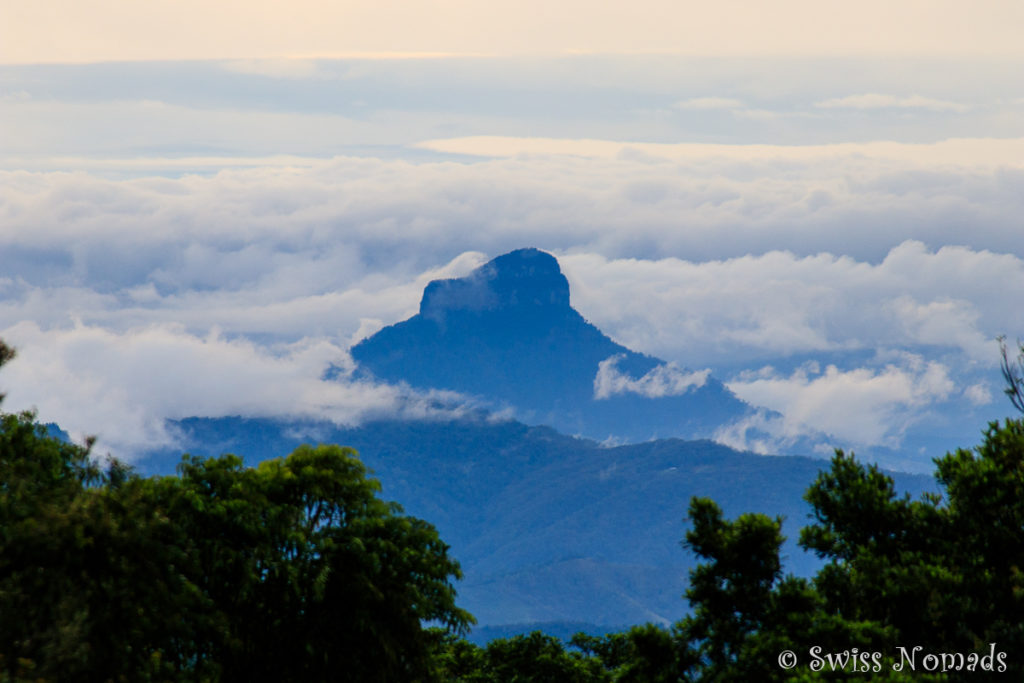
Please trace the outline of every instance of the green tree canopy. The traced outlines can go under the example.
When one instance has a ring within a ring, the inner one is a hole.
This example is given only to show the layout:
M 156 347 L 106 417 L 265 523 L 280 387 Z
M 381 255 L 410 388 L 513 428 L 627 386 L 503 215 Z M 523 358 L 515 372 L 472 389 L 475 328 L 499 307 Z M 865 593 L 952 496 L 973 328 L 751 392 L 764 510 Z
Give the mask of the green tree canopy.
M 432 525 L 404 514 L 399 506 L 379 499 L 380 483 L 370 478 L 353 450 L 334 446 L 302 446 L 288 456 L 248 468 L 233 454 L 207 459 L 184 456 L 176 476 L 143 478 L 116 461 L 100 467 L 89 448 L 51 438 L 30 413 L 0 416 L 0 680 L 109 681 L 254 681 L 415 681 L 431 677 L 432 625 L 454 634 L 464 633 L 473 617 L 456 606 L 453 582 L 461 574 Z M 0 362 L 13 354 L 0 342 Z
M 735 681 L 752 680 L 858 680 L 981 680 L 992 674 L 979 659 L 994 652 L 1005 653 L 986 662 L 1016 680 L 1024 671 L 1024 540 L 1024 422 L 1012 419 L 989 425 L 979 448 L 952 452 L 936 460 L 936 477 L 943 493 L 914 500 L 896 494 L 891 477 L 839 450 L 804 496 L 812 507 L 812 523 L 802 530 L 800 544 L 827 562 L 811 581 L 783 575 L 779 572 L 780 522 L 761 515 L 745 515 L 728 522 L 711 500 L 693 499 L 689 513 L 693 525 L 686 542 L 705 562 L 692 571 L 688 595 L 694 612 L 681 623 L 679 647 L 690 654 L 692 664 L 684 677 L 693 680 Z M 819 671 L 809 669 L 815 645 L 821 653 L 880 653 L 880 671 L 872 659 L 846 659 L 845 673 L 833 673 L 831 662 Z M 965 658 L 929 669 L 921 660 L 928 653 L 962 653 Z M 901 649 L 916 646 L 923 648 L 912 672 L 907 662 L 900 670 Z M 777 655 L 791 649 L 799 659 L 799 668 L 789 671 L 778 666 Z

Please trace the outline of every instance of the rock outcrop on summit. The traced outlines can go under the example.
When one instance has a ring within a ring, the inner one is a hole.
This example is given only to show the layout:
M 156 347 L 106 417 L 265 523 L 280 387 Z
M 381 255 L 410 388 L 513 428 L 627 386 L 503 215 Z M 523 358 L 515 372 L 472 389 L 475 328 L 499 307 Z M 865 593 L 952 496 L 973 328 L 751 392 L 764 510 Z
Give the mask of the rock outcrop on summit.
M 351 349 L 361 372 L 389 382 L 404 382 L 421 389 L 446 389 L 479 397 L 494 409 L 512 407 L 518 420 L 549 425 L 565 433 L 632 443 L 661 437 L 709 438 L 717 429 L 751 413 L 752 409 L 706 372 L 693 372 L 634 351 L 612 341 L 571 307 L 569 285 L 554 256 L 536 249 L 521 249 L 495 258 L 463 278 L 433 281 L 425 288 L 418 315 L 383 329 Z

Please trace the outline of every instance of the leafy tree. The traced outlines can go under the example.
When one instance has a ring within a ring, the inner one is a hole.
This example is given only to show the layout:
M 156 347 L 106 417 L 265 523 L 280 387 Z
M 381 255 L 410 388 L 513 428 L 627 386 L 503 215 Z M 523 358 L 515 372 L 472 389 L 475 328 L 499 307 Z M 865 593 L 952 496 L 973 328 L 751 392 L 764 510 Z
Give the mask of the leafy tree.
M 455 592 L 448 579 L 461 574 L 435 531 L 427 522 L 401 515 L 399 506 L 378 500 L 379 483 L 365 477 L 365 469 L 351 450 L 335 446 L 302 446 L 287 458 L 267 461 L 250 470 L 234 455 L 210 460 L 185 458 L 178 478 L 164 480 L 166 505 L 191 540 L 188 554 L 197 562 L 191 569 L 201 593 L 212 601 L 208 616 L 220 638 L 211 637 L 214 657 L 221 662 L 226 680 L 248 680 L 269 675 L 278 680 L 413 680 L 429 669 L 430 636 L 422 622 L 432 621 L 462 633 L 472 617 L 454 605 Z
M 461 572 L 432 525 L 403 514 L 399 506 L 379 500 L 380 484 L 369 477 L 354 451 L 336 446 L 302 446 L 290 455 L 246 469 L 238 457 L 184 458 L 177 476 L 142 478 L 115 461 L 101 468 L 86 447 L 51 439 L 30 413 L 0 416 L 0 680 L 151 681 L 240 681 L 263 680 L 412 681 L 430 679 L 437 636 L 423 624 L 436 623 L 442 631 L 461 635 L 473 618 L 457 606 L 452 582 Z M 10 360 L 11 351 L 0 343 L 0 360 Z
M 1024 448 L 1024 421 L 1010 419 L 989 424 L 981 444 L 973 450 L 960 449 L 936 459 L 936 479 L 943 494 L 927 494 L 917 501 L 897 494 L 892 480 L 873 465 L 866 466 L 840 450 L 804 494 L 812 509 L 812 523 L 802 530 L 799 544 L 828 562 L 811 581 L 781 575 L 778 559 L 780 521 L 761 515 L 743 515 L 730 523 L 711 500 L 694 498 L 689 512 L 692 526 L 685 543 L 706 561 L 692 572 L 688 596 L 694 613 L 680 624 L 679 649 L 692 653 L 690 666 L 682 678 L 705 680 L 819 680 L 853 675 L 872 680 L 928 680 L 979 680 L 990 674 L 979 661 L 971 668 L 920 673 L 892 669 L 899 647 L 926 646 L 926 651 L 986 655 L 997 649 L 1005 655 L 987 663 L 1015 678 L 1024 674 L 1024 663 L 1016 654 L 1024 650 Z M 774 665 L 776 654 L 787 649 L 806 656 L 816 644 L 823 653 L 883 652 L 882 672 L 848 660 L 844 671 L 814 670 L 785 671 Z M 1011 403 L 1024 413 L 1024 344 L 1013 361 L 1001 337 L 1002 369 Z
M 684 621 L 683 628 L 687 637 L 695 643 L 704 675 L 719 679 L 726 670 L 735 670 L 738 675 L 748 673 L 742 654 L 747 636 L 762 629 L 767 613 L 770 591 L 782 572 L 778 550 L 784 540 L 781 534 L 781 519 L 770 519 L 763 515 L 744 514 L 733 523 L 723 520 L 720 508 L 710 499 L 696 497 L 691 501 L 689 515 L 693 528 L 687 533 L 686 543 L 698 556 L 713 560 L 692 569 L 687 596 L 695 610 L 694 615 Z
M 982 444 L 972 451 L 962 449 L 936 459 L 936 477 L 944 495 L 927 495 L 916 501 L 896 494 L 891 478 L 839 451 L 805 494 L 813 509 L 813 522 L 801 531 L 801 545 L 828 561 L 812 581 L 781 576 L 778 563 L 779 522 L 762 515 L 744 515 L 729 523 L 710 500 L 693 499 L 690 514 L 693 525 L 686 543 L 706 561 L 692 572 L 689 596 L 694 613 L 682 622 L 682 646 L 699 656 L 687 675 L 698 680 L 814 680 L 857 675 L 866 680 L 905 680 L 911 673 L 892 670 L 899 647 L 925 646 L 927 651 L 987 655 L 993 646 L 1010 655 L 1002 661 L 1010 677 L 1024 674 L 1024 663 L 1015 656 L 1024 646 L 1024 426 L 1018 419 L 988 425 Z M 844 671 L 784 671 L 775 664 L 778 653 L 788 649 L 800 654 L 806 664 L 810 648 L 817 645 L 826 653 L 881 652 L 884 658 L 882 671 L 864 671 L 865 661 Z M 915 679 L 976 680 L 980 671 L 952 670 L 913 675 Z
M 830 470 L 821 473 L 804 496 L 813 507 L 814 523 L 801 531 L 801 545 L 830 561 L 816 576 L 815 585 L 829 610 L 841 614 L 846 620 L 867 621 L 891 628 L 873 644 L 889 651 L 904 642 L 950 642 L 953 638 L 955 612 L 943 597 L 953 594 L 959 589 L 959 579 L 944 562 L 951 531 L 937 496 L 927 496 L 918 502 L 896 495 L 892 480 L 873 465 L 866 467 L 840 450 L 833 459 Z
M 579 651 L 567 650 L 558 638 L 535 631 L 528 634 L 493 640 L 484 648 L 462 641 L 449 641 L 437 660 L 440 665 L 440 676 L 444 680 L 466 683 L 603 683 L 613 680 L 600 660 Z
M 981 445 L 973 451 L 961 449 L 937 460 L 937 478 L 946 491 L 948 501 L 943 510 L 949 531 L 945 546 L 944 564 L 958 577 L 958 591 L 945 599 L 956 608 L 956 637 L 959 642 L 970 641 L 977 647 L 995 641 L 1012 653 L 1024 652 L 1024 542 L 1024 421 L 1007 419 L 1003 424 L 991 423 Z M 1011 668 L 1019 674 L 1024 671 L 1024 663 L 1017 657 Z
M 614 681 L 625 683 L 666 683 L 678 681 L 692 662 L 681 661 L 680 657 L 691 653 L 679 647 L 679 631 L 666 629 L 650 623 L 631 627 L 627 631 L 596 637 L 581 633 L 576 634 L 569 643 L 585 654 L 597 658 Z
M 143 606 L 161 607 L 154 600 L 160 591 L 149 570 L 162 567 L 164 545 L 159 542 L 160 525 L 146 519 L 147 511 L 121 504 L 128 501 L 107 494 L 123 481 L 123 469 L 113 464 L 104 472 L 91 456 L 89 445 L 79 446 L 50 438 L 31 413 L 0 416 L 0 669 L 7 678 L 94 680 L 127 680 L 129 671 L 147 675 L 163 670 L 159 652 L 146 647 L 152 621 L 141 612 Z M 7 361 L 14 355 L 4 346 L 0 358 Z M 106 636 L 116 632 L 117 641 Z
M 454 683 L 478 683 L 486 680 L 486 658 L 485 649 L 465 639 L 439 629 L 433 629 L 431 632 L 434 637 L 434 644 L 432 656 L 432 677 L 436 680 Z

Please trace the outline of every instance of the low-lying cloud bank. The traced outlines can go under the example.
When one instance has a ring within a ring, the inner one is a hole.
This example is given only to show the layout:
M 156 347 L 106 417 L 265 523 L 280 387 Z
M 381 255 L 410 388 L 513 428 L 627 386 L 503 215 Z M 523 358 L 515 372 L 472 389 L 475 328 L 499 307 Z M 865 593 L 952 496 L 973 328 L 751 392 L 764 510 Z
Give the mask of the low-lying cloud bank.
M 878 264 L 829 253 L 800 256 L 786 250 L 701 263 L 672 257 L 658 260 L 611 259 L 595 254 L 568 254 L 561 259 L 572 284 L 574 303 L 596 324 L 628 346 L 687 363 L 748 364 L 798 354 L 928 346 L 955 349 L 967 364 L 992 365 L 996 359 L 993 338 L 1002 330 L 1024 330 L 1024 315 L 1012 303 L 1012 292 L 1024 287 L 1024 261 L 1017 256 L 954 246 L 932 250 L 919 241 L 906 241 L 892 248 Z
M 681 395 L 704 386 L 711 370 L 691 371 L 684 370 L 673 363 L 660 364 L 639 378 L 634 378 L 619 371 L 617 365 L 624 357 L 624 353 L 605 359 L 598 364 L 598 370 L 594 380 L 594 398 L 598 400 L 606 399 L 619 394 L 631 393 L 650 398 L 658 398 Z
M 113 450 L 167 441 L 162 419 L 189 415 L 312 414 L 348 422 L 386 411 L 430 412 L 433 402 L 392 387 L 320 380 L 328 364 L 345 365 L 350 343 L 415 312 L 424 286 L 432 279 L 465 275 L 487 258 L 526 245 L 555 252 L 570 282 L 574 307 L 620 343 L 684 367 L 708 367 L 747 400 L 784 413 L 774 432 L 782 439 L 812 428 L 871 443 L 891 444 L 938 406 L 985 407 L 1000 390 L 990 381 L 996 360 L 995 335 L 1024 336 L 1024 314 L 1016 299 L 1024 289 L 1023 168 L 1006 162 L 923 164 L 911 159 L 866 158 L 855 146 L 830 158 L 659 157 L 631 148 L 606 157 L 556 155 L 429 163 L 346 158 L 222 171 L 214 174 L 116 180 L 88 173 L 0 172 L 0 336 L 17 345 L 22 356 L 2 373 L 8 409 L 37 406 L 41 417 L 79 433 L 97 433 Z M 668 374 L 635 385 L 617 384 L 609 366 L 604 390 L 649 392 L 680 386 Z M 793 369 L 815 358 L 822 369 Z
M 323 419 L 350 426 L 375 417 L 401 417 L 421 419 L 449 419 L 462 415 L 470 406 L 451 392 L 417 393 L 411 389 L 351 379 L 352 361 L 346 349 L 322 338 L 307 338 L 292 344 L 266 347 L 241 338 L 227 339 L 215 330 L 202 337 L 191 334 L 178 325 L 159 325 L 123 332 L 78 323 L 70 328 L 44 330 L 31 321 L 4 330 L 3 338 L 17 348 L 18 357 L 4 369 L 4 386 L 10 389 L 4 406 L 33 407 L 41 420 L 56 422 L 78 440 L 94 434 L 101 450 L 130 460 L 146 449 L 175 445 L 175 436 L 166 427 L 165 420 L 195 416 L 246 416 Z M 331 379 L 324 378 L 327 369 L 335 370 Z
M 779 447 L 808 434 L 820 433 L 834 440 L 837 444 L 898 447 L 903 434 L 915 421 L 917 411 L 928 408 L 949 398 L 956 388 L 946 366 L 913 354 L 894 354 L 882 367 L 862 367 L 844 371 L 831 364 L 823 369 L 815 362 L 808 363 L 786 376 L 767 366 L 760 370 L 743 373 L 728 384 L 729 388 L 746 401 L 779 412 L 779 418 L 754 417 L 749 423 L 733 425 L 723 430 L 716 436 L 724 442 L 741 445 L 748 429 L 760 429 L 775 440 L 774 448 L 768 448 L 770 441 L 761 441 L 767 452 L 779 452 Z

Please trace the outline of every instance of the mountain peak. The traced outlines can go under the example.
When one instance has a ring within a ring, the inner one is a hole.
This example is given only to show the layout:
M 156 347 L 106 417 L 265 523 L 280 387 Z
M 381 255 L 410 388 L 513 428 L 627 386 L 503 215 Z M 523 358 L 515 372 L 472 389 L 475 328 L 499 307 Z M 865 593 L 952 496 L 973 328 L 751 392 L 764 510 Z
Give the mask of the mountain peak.
M 385 328 L 351 348 L 359 371 L 378 379 L 425 389 L 443 389 L 481 398 L 499 408 L 512 408 L 520 418 L 554 427 L 565 433 L 591 436 L 598 439 L 645 440 L 654 436 L 708 437 L 718 428 L 748 414 L 749 408 L 718 381 L 702 373 L 700 382 L 687 381 L 665 393 L 649 389 L 681 371 L 656 358 L 632 351 L 613 341 L 571 308 L 568 282 L 553 256 L 537 249 L 520 249 L 495 258 L 463 278 L 432 281 L 424 291 L 419 314 Z
M 500 256 L 481 266 L 464 278 L 431 281 L 424 291 L 419 314 L 429 318 L 443 317 L 446 312 L 455 310 L 478 311 L 518 308 L 569 308 L 569 285 L 553 255 L 534 248 L 523 248 Z

